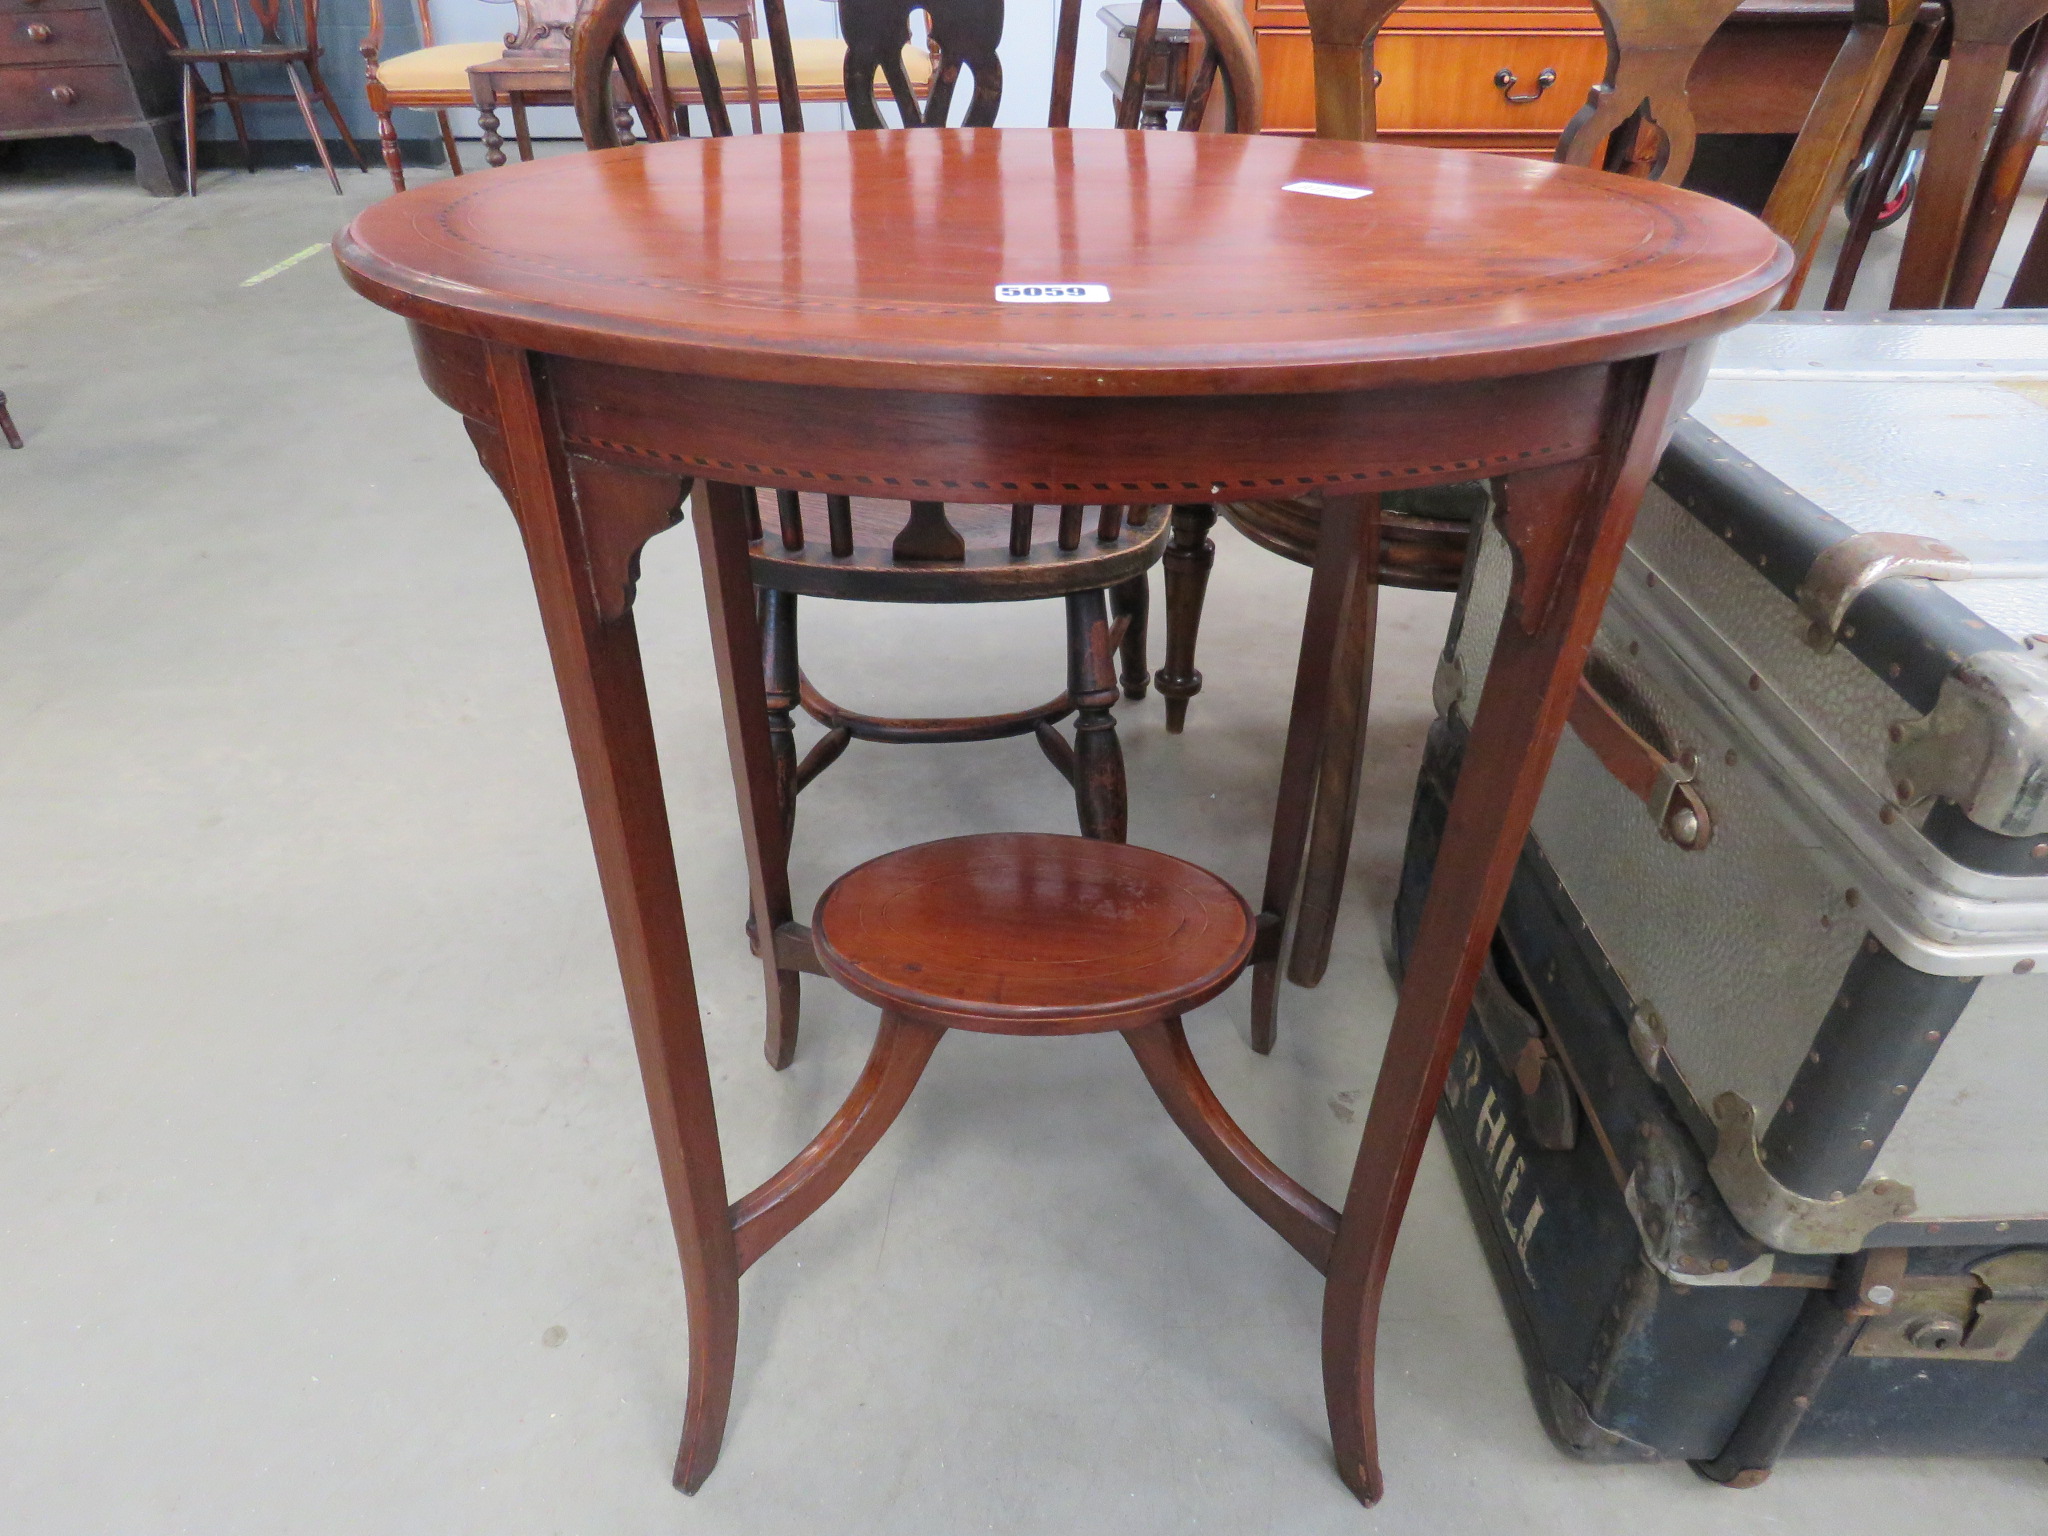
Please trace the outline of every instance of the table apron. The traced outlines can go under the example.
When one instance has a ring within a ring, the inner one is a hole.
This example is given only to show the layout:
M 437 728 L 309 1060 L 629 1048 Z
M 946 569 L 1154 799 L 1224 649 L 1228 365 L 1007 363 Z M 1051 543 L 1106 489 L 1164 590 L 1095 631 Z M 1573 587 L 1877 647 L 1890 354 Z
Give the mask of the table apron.
M 579 454 L 632 466 L 762 487 L 963 502 L 1181 501 L 1330 488 L 1364 491 L 1456 482 L 1582 459 L 1598 445 L 1611 364 L 1586 365 L 1519 377 L 1335 393 L 1103 398 L 980 396 L 827 386 L 794 386 L 660 372 L 553 356 L 542 360 L 566 445 Z M 465 416 L 488 425 L 496 415 L 483 370 L 484 343 L 414 322 L 414 340 L 423 374 L 437 396 Z

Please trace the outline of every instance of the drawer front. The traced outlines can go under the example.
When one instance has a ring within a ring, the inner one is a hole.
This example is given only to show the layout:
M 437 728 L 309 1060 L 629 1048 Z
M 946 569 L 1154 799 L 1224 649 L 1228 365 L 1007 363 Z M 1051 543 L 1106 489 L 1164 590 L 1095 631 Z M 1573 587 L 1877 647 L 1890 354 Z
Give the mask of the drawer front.
M 125 70 L 118 66 L 59 66 L 0 69 L 0 130 L 49 129 L 52 133 L 81 132 L 92 126 L 135 117 L 131 85 Z
M 76 10 L 41 13 L 12 13 L 0 18 L 0 66 L 15 65 L 39 66 L 64 63 L 111 62 L 118 59 L 111 27 L 105 14 L 98 10 Z
M 1377 124 L 1383 134 L 1495 135 L 1483 147 L 1531 146 L 1543 153 L 1604 73 L 1606 52 L 1603 35 L 1578 32 L 1500 35 L 1383 32 L 1374 45 L 1374 63 L 1383 78 L 1375 96 Z M 1306 32 L 1262 32 L 1257 36 L 1268 130 L 1306 132 L 1314 128 L 1313 51 Z M 1545 69 L 1555 70 L 1557 78 L 1531 103 L 1510 103 L 1506 96 L 1533 94 Z M 1505 90 L 1495 82 L 1503 68 L 1515 75 L 1516 83 Z
M 1576 33 L 1504 35 L 1384 33 L 1375 45 L 1375 63 L 1383 78 L 1376 97 L 1377 122 L 1382 130 L 1538 130 L 1554 134 L 1564 127 L 1605 72 L 1606 48 L 1602 35 Z M 1554 71 L 1553 83 L 1541 84 L 1545 71 Z M 1501 84 L 1503 72 L 1513 76 L 1513 84 Z

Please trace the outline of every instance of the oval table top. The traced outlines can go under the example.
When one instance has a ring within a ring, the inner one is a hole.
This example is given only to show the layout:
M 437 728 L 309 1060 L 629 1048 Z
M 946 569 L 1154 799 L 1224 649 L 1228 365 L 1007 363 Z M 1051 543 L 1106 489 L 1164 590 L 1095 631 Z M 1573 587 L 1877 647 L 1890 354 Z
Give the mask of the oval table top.
M 915 129 L 686 140 L 546 159 L 412 189 L 364 211 L 335 242 L 346 278 L 369 299 L 436 327 L 549 352 L 679 372 L 779 383 L 1071 396 L 1294 392 L 1502 376 L 1657 352 L 1730 327 L 1769 306 L 1792 267 L 1789 249 L 1750 214 L 1698 194 L 1579 168 L 1489 154 L 1277 137 L 1098 130 Z M 1004 285 L 1100 285 L 1106 301 L 998 302 Z M 1302 181 L 1366 192 L 1349 197 L 1289 189 Z

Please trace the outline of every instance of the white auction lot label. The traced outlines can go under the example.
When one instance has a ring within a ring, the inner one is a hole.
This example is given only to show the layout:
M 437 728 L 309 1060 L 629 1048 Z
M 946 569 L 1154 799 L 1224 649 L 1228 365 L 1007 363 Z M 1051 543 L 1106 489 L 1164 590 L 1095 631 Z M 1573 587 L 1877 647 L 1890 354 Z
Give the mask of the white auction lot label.
M 997 284 L 993 292 L 998 303 L 1105 303 L 1110 301 L 1110 290 L 1105 284 L 1039 283 L 1035 284 Z
M 1359 199 L 1372 195 L 1372 189 L 1315 181 L 1296 181 L 1283 185 L 1282 191 L 1349 200 Z

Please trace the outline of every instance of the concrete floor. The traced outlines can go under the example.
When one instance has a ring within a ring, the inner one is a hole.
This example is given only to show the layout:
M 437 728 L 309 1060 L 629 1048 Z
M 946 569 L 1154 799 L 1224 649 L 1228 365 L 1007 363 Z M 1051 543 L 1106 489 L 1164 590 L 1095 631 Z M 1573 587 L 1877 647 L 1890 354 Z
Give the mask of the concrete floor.
M 1118 1042 L 949 1039 L 899 1125 L 838 1197 L 747 1278 L 737 1388 L 722 1466 L 692 1501 L 667 1486 L 684 1389 L 682 1297 L 588 844 L 517 536 L 453 417 L 420 386 L 400 323 L 344 291 L 324 253 L 251 287 L 243 280 L 318 242 L 384 183 L 212 174 L 197 201 L 150 202 L 112 176 L 0 184 L 0 375 L 30 445 L 0 458 L 0 1286 L 0 1509 L 19 1533 L 933 1533 L 1855 1531 L 2048 1532 L 2048 1473 L 2038 1463 L 1792 1463 L 1756 1492 L 1714 1490 L 1680 1466 L 1585 1467 L 1546 1441 L 1440 1147 L 1429 1151 L 1390 1284 L 1380 1377 L 1388 1500 L 1363 1512 L 1330 1472 L 1316 1359 L 1314 1274 L 1226 1194 L 1163 1117 Z M 765 1177 L 821 1123 L 859 1070 L 870 1012 L 812 981 L 798 1063 L 779 1077 L 760 1060 L 758 975 L 740 933 L 743 880 L 688 534 L 651 545 L 639 601 L 734 1185 Z M 1243 987 L 1194 1016 L 1190 1030 L 1223 1098 L 1273 1154 L 1328 1198 L 1340 1193 L 1391 1005 L 1381 937 L 1446 600 L 1389 593 L 1364 820 L 1337 961 L 1319 992 L 1288 991 L 1276 1054 L 1247 1052 Z M 1305 575 L 1222 532 L 1203 648 L 1209 683 L 1183 739 L 1164 736 L 1157 699 L 1122 710 L 1134 835 L 1257 885 Z M 1028 742 L 922 750 L 857 748 L 804 799 L 799 900 L 871 852 L 959 829 L 1067 827 L 1064 790 Z M 806 611 L 810 661 L 822 686 L 870 709 L 999 708 L 1043 695 L 1060 671 L 1056 608 L 931 612 L 815 604 Z

